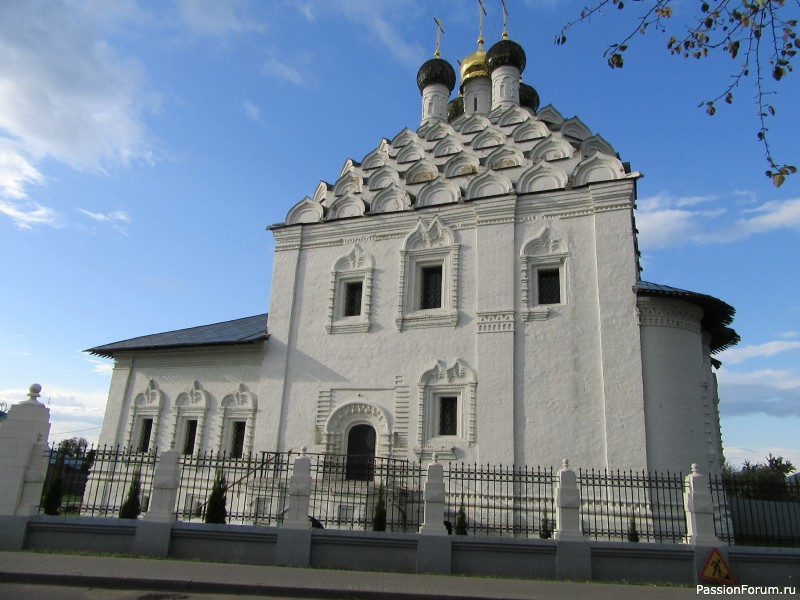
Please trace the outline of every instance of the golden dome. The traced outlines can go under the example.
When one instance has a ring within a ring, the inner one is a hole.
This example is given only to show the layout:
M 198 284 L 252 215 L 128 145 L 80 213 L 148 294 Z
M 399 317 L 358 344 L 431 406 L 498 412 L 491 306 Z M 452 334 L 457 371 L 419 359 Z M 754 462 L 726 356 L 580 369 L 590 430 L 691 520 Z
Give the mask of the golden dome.
M 460 68 L 462 86 L 467 80 L 477 77 L 489 75 L 486 63 L 486 53 L 483 49 L 483 40 L 479 38 L 479 45 L 478 50 L 470 54 L 461 61 Z

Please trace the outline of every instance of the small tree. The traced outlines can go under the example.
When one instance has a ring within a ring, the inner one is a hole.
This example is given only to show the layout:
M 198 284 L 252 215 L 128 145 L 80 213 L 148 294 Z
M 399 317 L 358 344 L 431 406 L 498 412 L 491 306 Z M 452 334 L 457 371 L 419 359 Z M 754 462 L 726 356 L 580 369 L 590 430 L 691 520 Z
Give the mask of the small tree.
M 461 501 L 457 515 L 456 521 L 455 532 L 456 535 L 468 535 L 468 523 L 465 509 L 463 500 L 463 496 Z
M 386 504 L 384 496 L 384 487 L 382 483 L 378 489 L 378 494 L 374 509 L 373 523 L 373 531 L 386 531 L 387 515 Z
M 222 473 L 218 472 L 209 497 L 206 508 L 205 523 L 220 524 L 225 524 L 227 516 L 226 501 L 226 493 L 227 489 L 225 479 Z
M 550 521 L 546 512 L 542 517 L 540 523 L 540 531 L 539 535 L 540 539 L 550 539 L 552 536 L 552 530 L 550 525 Z
M 55 464 L 51 466 L 52 473 L 44 493 L 41 504 L 42 511 L 47 515 L 59 515 L 63 496 L 63 479 L 62 475 L 63 463 L 63 454 L 59 454 Z
M 629 525 L 627 533 L 627 541 L 636 543 L 640 541 L 640 537 L 636 526 L 635 517 L 631 516 L 629 521 Z
M 141 486 L 141 480 L 140 471 L 137 469 L 130 484 L 127 496 L 120 510 L 119 518 L 124 519 L 137 519 L 141 511 L 141 504 L 140 500 Z

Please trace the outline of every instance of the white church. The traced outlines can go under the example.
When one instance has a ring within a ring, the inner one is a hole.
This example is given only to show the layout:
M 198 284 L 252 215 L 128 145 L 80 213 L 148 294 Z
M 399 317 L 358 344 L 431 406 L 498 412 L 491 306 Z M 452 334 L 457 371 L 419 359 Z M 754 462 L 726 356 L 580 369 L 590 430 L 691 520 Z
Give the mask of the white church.
M 505 36 L 485 52 L 481 36 L 477 50 L 461 62 L 459 96 L 449 102 L 457 77 L 451 64 L 437 56 L 420 67 L 417 80 L 422 96 L 422 118 L 417 130 L 405 128 L 358 161 L 347 159 L 335 184 L 320 182 L 313 193 L 289 209 L 285 222 L 269 227 L 276 241 L 270 313 L 101 345 L 87 351 L 115 361 L 100 443 L 147 450 L 172 447 L 185 454 L 214 451 L 237 457 L 262 451 L 307 451 L 430 461 L 435 453 L 440 461 L 557 466 L 567 456 L 575 467 L 685 471 L 695 462 L 703 472 L 719 472 L 723 463 L 714 354 L 739 340 L 732 328 L 733 308 L 712 296 L 641 281 L 634 214 L 638 173 L 619 160 L 613 146 L 576 117 L 565 118 L 551 105 L 540 108 L 537 92 L 522 82 L 526 52 Z

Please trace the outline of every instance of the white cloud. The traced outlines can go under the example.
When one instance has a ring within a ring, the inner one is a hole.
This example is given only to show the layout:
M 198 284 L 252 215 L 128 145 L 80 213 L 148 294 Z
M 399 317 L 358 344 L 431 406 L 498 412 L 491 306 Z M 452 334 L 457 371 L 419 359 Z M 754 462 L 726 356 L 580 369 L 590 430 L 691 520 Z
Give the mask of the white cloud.
M 84 359 L 92 365 L 92 372 L 95 373 L 105 375 L 110 375 L 113 371 L 113 364 L 109 362 L 101 360 L 95 359 Z
M 263 124 L 260 108 L 248 100 L 244 100 L 242 105 L 246 115 L 251 120 L 259 124 Z
M 12 219 L 17 227 L 24 230 L 30 230 L 37 225 L 44 225 L 56 227 L 63 226 L 59 216 L 53 209 L 43 206 L 35 202 L 15 202 L 8 200 L 4 200 L 0 195 L 0 214 L 3 214 Z
M 723 367 L 718 374 L 720 393 L 720 412 L 724 417 L 760 414 L 781 417 L 800 417 L 800 377 L 790 370 L 774 369 L 767 369 L 749 372 L 733 372 Z
M 769 357 L 784 352 L 800 349 L 800 341 L 771 341 L 762 344 L 739 347 L 726 350 L 721 353 L 718 358 L 725 364 L 736 364 L 752 358 L 765 357 Z
M 800 337 L 800 332 L 794 331 L 786 331 L 788 332 L 783 332 L 779 334 L 780 337 L 786 339 L 793 339 L 799 337 Z
M 39 165 L 43 160 L 52 159 L 79 170 L 103 172 L 110 166 L 123 165 L 139 160 L 152 160 L 152 142 L 143 122 L 143 111 L 154 106 L 145 90 L 144 69 L 138 62 L 120 55 L 111 47 L 106 38 L 113 20 L 125 18 L 128 6 L 121 3 L 115 11 L 92 11 L 93 4 L 76 4 L 63 1 L 30 0 L 25 2 L 0 2 L 0 122 L 0 197 L 4 202 L 4 213 L 26 228 L 55 222 L 54 210 L 34 204 L 27 206 L 20 201 L 28 199 L 30 186 L 44 184 Z
M 265 26 L 249 16 L 250 4 L 249 0 L 178 0 L 177 5 L 181 17 L 189 29 L 195 34 L 214 37 L 250 32 L 261 32 L 265 30 Z
M 731 202 L 729 207 L 717 206 L 700 210 L 693 208 L 700 204 L 712 204 L 723 200 L 713 196 L 693 196 L 676 198 L 663 193 L 637 201 L 636 224 L 641 234 L 640 243 L 645 251 L 660 248 L 689 244 L 730 243 L 771 231 L 783 229 L 800 229 L 800 199 L 766 202 L 755 208 L 749 208 Z M 732 215 L 731 207 L 737 208 L 738 212 Z
M 285 59 L 276 55 L 274 51 L 270 51 L 262 66 L 262 72 L 266 75 L 300 86 L 305 85 L 307 81 L 299 69 L 291 64 Z
M 103 418 L 108 394 L 106 390 L 71 390 L 44 385 L 39 401 L 49 408 L 51 424 L 50 432 L 50 441 L 57 441 L 65 438 L 76 437 L 85 437 L 91 442 L 96 441 Z M 0 402 L 5 402 L 10 407 L 27 399 L 28 389 L 1 389 L 0 394 Z

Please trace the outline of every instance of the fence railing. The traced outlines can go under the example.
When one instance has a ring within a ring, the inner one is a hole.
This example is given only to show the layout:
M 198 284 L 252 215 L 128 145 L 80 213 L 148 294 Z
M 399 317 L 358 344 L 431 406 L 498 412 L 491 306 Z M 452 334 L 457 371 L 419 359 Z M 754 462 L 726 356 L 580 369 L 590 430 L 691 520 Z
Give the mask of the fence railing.
M 450 463 L 445 465 L 444 476 L 447 496 L 446 511 L 447 522 L 453 530 L 457 528 L 460 520 L 466 527 L 466 533 L 473 535 L 508 535 L 522 537 L 539 537 L 545 539 L 551 537 L 555 524 L 553 489 L 555 480 L 553 468 L 506 467 L 499 465 L 486 465 Z
M 337 529 L 372 530 L 377 507 L 384 506 L 386 531 L 416 532 L 423 521 L 426 471 L 421 462 L 383 458 L 309 454 L 311 485 L 308 514 L 314 526 Z M 449 463 L 444 466 L 444 521 L 451 532 L 479 536 L 552 537 L 556 523 L 555 487 L 559 475 L 551 468 Z M 577 475 L 583 537 L 598 540 L 682 543 L 687 533 L 684 503 L 684 479 L 681 473 L 647 473 L 580 470 Z M 180 457 L 175 517 L 181 521 L 204 521 L 214 482 L 223 480 L 228 523 L 281 526 L 288 504 L 293 461 L 299 455 L 290 453 L 262 453 L 240 458 L 211 453 Z M 39 512 L 49 514 L 117 517 L 132 493 L 137 496 L 140 512 L 147 512 L 158 456 L 157 451 L 141 453 L 119 447 L 51 449 Z M 800 481 L 765 481 L 739 476 L 709 476 L 709 489 L 713 501 L 716 536 L 731 544 L 800 547 Z
M 684 480 L 682 474 L 580 470 L 578 476 L 578 482 L 582 504 L 583 535 L 596 539 L 616 541 L 648 541 L 680 543 L 686 534 L 686 517 L 683 502 Z

